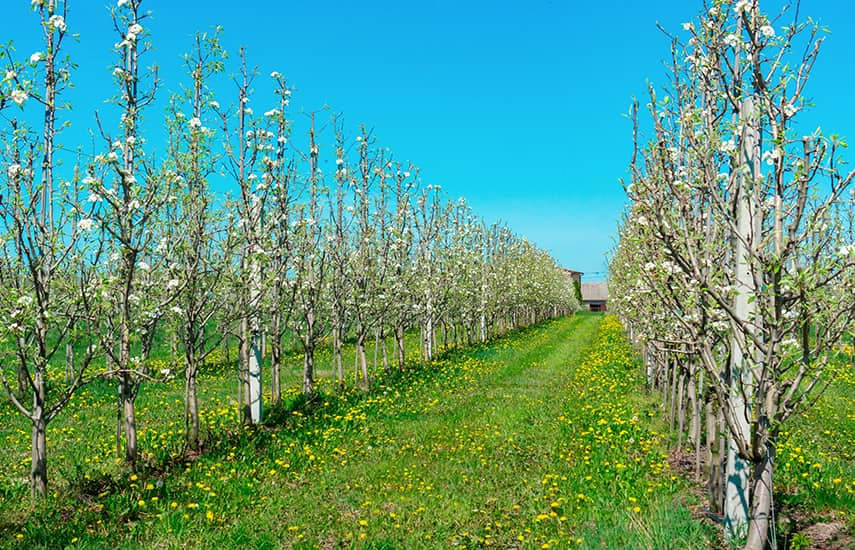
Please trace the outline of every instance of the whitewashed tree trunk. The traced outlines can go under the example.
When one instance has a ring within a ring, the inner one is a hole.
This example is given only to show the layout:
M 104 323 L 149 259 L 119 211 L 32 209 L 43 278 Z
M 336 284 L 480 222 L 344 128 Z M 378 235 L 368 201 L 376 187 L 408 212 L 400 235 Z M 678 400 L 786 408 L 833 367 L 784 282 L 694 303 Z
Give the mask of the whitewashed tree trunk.
M 261 293 L 261 268 L 256 241 L 261 219 L 261 202 L 256 198 L 252 206 L 252 218 L 253 226 L 250 230 L 253 236 L 250 246 L 251 252 L 249 259 L 250 265 L 250 314 L 249 323 L 250 333 L 248 365 L 248 405 L 252 424 L 260 423 L 262 416 L 262 377 L 263 335 L 259 310 Z
M 750 336 L 751 332 L 750 326 L 754 322 L 756 290 L 750 260 L 752 249 L 760 239 L 759 231 L 760 213 L 756 198 L 756 183 L 759 170 L 759 135 L 757 131 L 757 115 L 753 98 L 749 97 L 743 101 L 740 117 L 744 128 L 741 142 L 742 166 L 748 168 L 738 180 L 736 202 L 736 228 L 734 258 L 734 266 L 736 294 L 734 301 L 734 328 L 732 332 L 731 347 L 729 413 L 732 419 L 732 432 L 729 437 L 726 478 L 725 519 L 728 539 L 739 540 L 747 537 L 749 524 L 751 462 L 739 452 L 738 438 L 745 444 L 751 445 L 751 429 L 749 421 L 752 414 L 752 404 L 745 401 L 753 396 L 754 376 L 752 369 L 756 368 L 757 353 Z

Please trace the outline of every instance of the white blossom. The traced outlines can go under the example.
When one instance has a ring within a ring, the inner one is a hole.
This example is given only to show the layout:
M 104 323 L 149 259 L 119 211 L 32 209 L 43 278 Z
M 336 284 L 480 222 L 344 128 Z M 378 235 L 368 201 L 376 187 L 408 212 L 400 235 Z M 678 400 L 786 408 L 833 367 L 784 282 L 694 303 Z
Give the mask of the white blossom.
M 838 255 L 842 257 L 846 257 L 855 256 L 855 243 L 842 246 L 838 251 Z
M 764 152 L 762 156 L 762 160 L 770 166 L 774 166 L 777 160 L 781 158 L 781 150 L 776 148 L 772 150 Z
M 188 123 L 191 128 L 193 128 L 197 129 L 201 127 L 201 121 L 198 117 L 194 117 L 190 119 L 189 119 Z
M 22 106 L 28 98 L 28 95 L 26 91 L 20 89 L 16 89 L 11 92 L 9 96 L 11 100 L 19 106 Z
M 773 27 L 769 25 L 762 25 L 759 30 L 760 32 L 764 37 L 771 38 L 775 36 L 775 31 Z
M 10 69 L 5 72 L 4 81 L 9 81 L 14 79 L 17 77 L 17 73 L 13 70 Z
M 95 221 L 90 218 L 85 218 L 80 220 L 77 225 L 79 230 L 86 232 L 89 232 L 95 228 Z
M 117 7 L 121 8 L 121 7 L 125 6 L 128 2 L 128 0 L 118 0 L 117 3 Z
M 751 0 L 738 0 L 734 6 L 734 11 L 738 16 L 744 12 L 749 12 L 751 5 Z
M 7 175 L 10 179 L 20 175 L 24 172 L 20 164 L 15 163 L 8 166 L 7 169 Z
M 782 341 L 781 346 L 783 349 L 793 351 L 799 348 L 799 341 L 794 338 L 789 338 Z
M 65 32 L 67 28 L 64 18 L 60 15 L 55 14 L 50 17 L 48 21 L 48 27 L 52 28 L 61 32 Z
M 220 108 L 220 104 L 216 101 L 211 101 L 207 104 L 211 107 L 215 109 L 219 109 Z
M 39 51 L 37 51 L 32 54 L 31 55 L 29 59 L 30 64 L 35 64 L 42 60 L 44 58 L 44 54 Z

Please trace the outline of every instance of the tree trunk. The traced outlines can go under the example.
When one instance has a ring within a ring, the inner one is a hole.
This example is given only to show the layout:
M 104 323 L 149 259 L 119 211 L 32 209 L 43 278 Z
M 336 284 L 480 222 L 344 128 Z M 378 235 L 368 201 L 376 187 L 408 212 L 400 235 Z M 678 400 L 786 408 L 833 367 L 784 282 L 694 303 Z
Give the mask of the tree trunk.
M 684 438 L 686 413 L 685 398 L 684 400 L 686 381 L 688 375 L 686 367 L 682 360 L 679 369 L 679 376 L 677 396 L 677 403 L 678 417 L 677 421 L 678 427 L 678 439 L 677 448 L 682 450 L 683 436 Z
M 700 460 L 701 434 L 701 410 L 698 398 L 698 385 L 702 386 L 703 380 L 703 372 L 700 373 L 700 380 L 698 380 L 699 372 L 695 357 L 690 364 L 688 387 L 688 398 L 691 410 L 690 429 L 689 428 L 691 442 L 695 457 L 695 479 L 700 480 L 700 470 L 701 464 Z
M 281 374 L 282 348 L 281 325 L 282 323 L 281 314 L 276 310 L 271 317 L 270 341 L 271 353 L 271 401 L 274 406 L 280 406 L 282 401 L 281 396 Z
M 768 443 L 759 463 L 755 465 L 751 493 L 752 497 L 749 530 L 745 550 L 766 550 L 769 540 L 770 525 L 772 508 L 772 485 L 773 479 L 774 445 Z
M 365 389 L 367 389 L 369 385 L 369 378 L 367 361 L 365 345 L 366 335 L 361 325 L 358 328 L 356 347 L 356 351 L 358 356 L 360 367 L 362 382 Z
M 229 337 L 227 334 L 223 339 L 224 355 L 225 361 L 227 365 L 231 365 L 230 345 L 229 341 Z
M 380 330 L 378 326 L 375 330 L 375 343 L 374 347 L 373 368 L 376 373 L 378 367 L 379 350 L 380 340 Z
M 31 496 L 36 497 L 45 497 L 47 493 L 47 465 L 46 432 L 47 422 L 45 416 L 45 410 L 46 388 L 43 373 L 36 370 L 34 382 L 33 411 L 31 417 L 32 426 L 31 471 L 30 479 L 31 485 Z
M 718 514 L 723 513 L 724 489 L 724 473 L 722 469 L 723 455 L 721 427 L 721 413 L 717 409 L 715 400 L 711 388 L 708 387 L 705 398 L 706 420 L 707 467 L 708 473 L 708 498 L 711 512 Z
M 125 461 L 135 469 L 138 455 L 137 450 L 137 435 L 135 417 L 135 405 L 134 384 L 131 374 L 127 372 L 120 373 L 120 389 L 119 393 L 122 413 L 122 427 L 125 434 Z
M 282 402 L 281 377 L 282 353 L 282 342 L 280 336 L 278 332 L 271 332 L 271 397 L 271 402 L 276 406 L 281 406 Z
M 380 343 L 382 356 L 383 368 L 385 372 L 389 372 L 389 365 L 387 349 L 387 337 L 385 327 L 384 325 L 381 325 L 380 334 Z
M 311 395 L 314 391 L 314 348 L 315 344 L 314 325 L 314 309 L 309 309 L 306 314 L 306 323 L 305 332 L 303 340 L 304 354 L 304 361 L 303 384 L 302 390 L 305 395 Z
M 305 342 L 304 358 L 304 362 L 303 385 L 302 390 L 304 394 L 311 395 L 314 390 L 314 351 L 313 342 L 309 341 Z
M 172 330 L 170 337 L 170 351 L 171 357 L 178 357 L 178 330 Z
M 251 425 L 252 421 L 252 414 L 250 404 L 251 399 L 249 385 L 249 357 L 250 353 L 249 346 L 249 322 L 247 316 L 242 316 L 240 323 L 239 350 L 239 388 L 241 415 L 241 420 L 244 425 Z
M 336 376 L 339 390 L 343 391 L 345 387 L 343 364 L 343 356 L 342 352 L 343 342 L 343 329 L 339 322 L 333 330 L 333 346 L 334 362 L 336 370 Z
M 670 402 L 669 425 L 670 432 L 673 432 L 675 423 L 676 413 L 676 401 L 678 385 L 679 370 L 680 372 L 679 362 L 676 357 L 671 362 L 670 373 L 671 380 L 670 383 Z
M 648 390 L 654 389 L 656 385 L 656 367 L 655 354 L 649 349 L 649 344 L 645 344 L 644 355 L 647 367 L 647 380 Z
M 195 358 L 191 358 L 187 366 L 185 380 L 185 427 L 186 443 L 189 448 L 195 451 L 199 450 L 200 446 L 200 424 L 197 393 L 197 371 L 198 367 Z
M 29 384 L 27 372 L 23 366 L 19 365 L 17 368 L 17 386 L 19 398 L 23 400 L 26 395 L 29 388 Z
M 397 356 L 399 367 L 402 370 L 405 366 L 405 331 L 403 325 L 400 324 L 396 326 L 395 332 L 395 336 Z

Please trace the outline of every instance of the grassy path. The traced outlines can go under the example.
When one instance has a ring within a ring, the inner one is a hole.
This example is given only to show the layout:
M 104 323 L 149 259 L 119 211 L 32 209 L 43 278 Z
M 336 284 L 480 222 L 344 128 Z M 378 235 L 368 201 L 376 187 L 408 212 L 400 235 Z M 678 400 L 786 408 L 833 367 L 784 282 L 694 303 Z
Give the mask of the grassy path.
M 338 402 L 333 398 L 310 417 L 295 411 L 281 425 L 257 434 L 237 434 L 198 459 L 167 472 L 154 472 L 121 478 L 78 510 L 64 528 L 50 525 L 47 511 L 23 537 L 35 545 L 52 540 L 83 548 L 108 546 L 260 548 L 304 547 L 425 548 L 497 546 L 502 548 L 597 547 L 702 547 L 707 535 L 674 500 L 682 487 L 663 467 L 664 458 L 658 448 L 662 438 L 637 419 L 647 415 L 645 402 L 632 397 L 636 381 L 629 375 L 631 356 L 614 321 L 596 315 L 579 315 L 545 324 L 482 347 L 448 354 L 429 368 L 407 371 L 367 398 Z

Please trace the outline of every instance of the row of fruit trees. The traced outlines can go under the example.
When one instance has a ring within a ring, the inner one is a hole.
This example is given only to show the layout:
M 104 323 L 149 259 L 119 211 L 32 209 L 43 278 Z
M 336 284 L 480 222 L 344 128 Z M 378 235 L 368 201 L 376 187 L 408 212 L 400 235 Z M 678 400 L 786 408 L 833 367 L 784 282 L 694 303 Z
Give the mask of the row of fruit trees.
M 346 340 L 355 343 L 360 384 L 367 388 L 377 374 L 365 355 L 368 341 L 394 341 L 394 357 L 383 356 L 383 367 L 404 366 L 406 333 L 419 332 L 421 357 L 429 361 L 437 352 L 437 331 L 463 344 L 483 341 L 498 333 L 579 309 L 571 282 L 550 256 L 503 226 L 484 223 L 463 200 L 446 200 L 438 186 L 422 185 L 417 167 L 397 160 L 365 127 L 350 135 L 339 117 L 326 111 L 289 115 L 291 88 L 279 72 L 260 78 L 242 50 L 233 63 L 225 54 L 217 32 L 197 35 L 185 59 L 186 74 L 167 101 L 164 136 L 142 118 L 157 120 L 155 99 L 164 93 L 156 71 L 143 68 L 153 49 L 141 0 L 119 0 L 111 12 L 117 38 L 113 68 L 115 122 L 96 114 L 89 135 L 69 135 L 63 116 L 71 108 L 61 98 L 72 82 L 74 65 L 62 49 L 72 35 L 67 0 L 35 0 L 31 3 L 44 39 L 44 50 L 23 58 L 9 45 L 0 51 L 3 74 L 0 103 L 4 124 L 0 157 L 5 178 L 0 205 L 0 362 L 0 377 L 13 406 L 32 424 L 32 493 L 44 496 L 47 486 L 47 428 L 81 386 L 98 377 L 116 381 L 124 458 L 132 467 L 138 459 L 135 402 L 141 386 L 175 374 L 152 371 L 148 362 L 155 342 L 166 333 L 174 340 L 185 382 L 185 427 L 188 448 L 200 446 L 200 428 L 197 379 L 205 360 L 226 337 L 239 342 L 238 376 L 243 423 L 260 422 L 263 390 L 275 404 L 281 400 L 283 360 L 292 340 L 303 354 L 302 392 L 315 392 L 315 349 L 331 346 L 338 384 L 346 383 L 341 351 Z M 276 99 L 267 109 L 254 111 L 254 88 L 270 87 Z M 269 384 L 262 385 L 262 354 L 269 350 Z
M 660 90 L 651 85 L 644 118 L 632 107 L 635 146 L 627 192 L 631 201 L 620 231 L 620 241 L 610 265 L 612 306 L 629 325 L 632 338 L 643 350 L 649 385 L 663 388 L 671 403 L 671 425 L 677 424 L 681 440 L 688 420 L 688 439 L 695 451 L 698 471 L 706 463 L 711 511 L 723 514 L 728 537 L 756 549 L 766 548 L 772 528 L 775 445 L 786 420 L 813 404 L 833 377 L 835 350 L 852 335 L 855 314 L 854 171 L 847 171 L 839 156 L 846 142 L 817 130 L 805 135 L 799 134 L 798 115 L 807 104 L 806 85 L 820 50 L 823 29 L 800 13 L 797 1 L 773 16 L 762 12 L 758 0 L 710 1 L 697 19 L 683 25 L 684 33 L 672 36 L 669 84 Z

